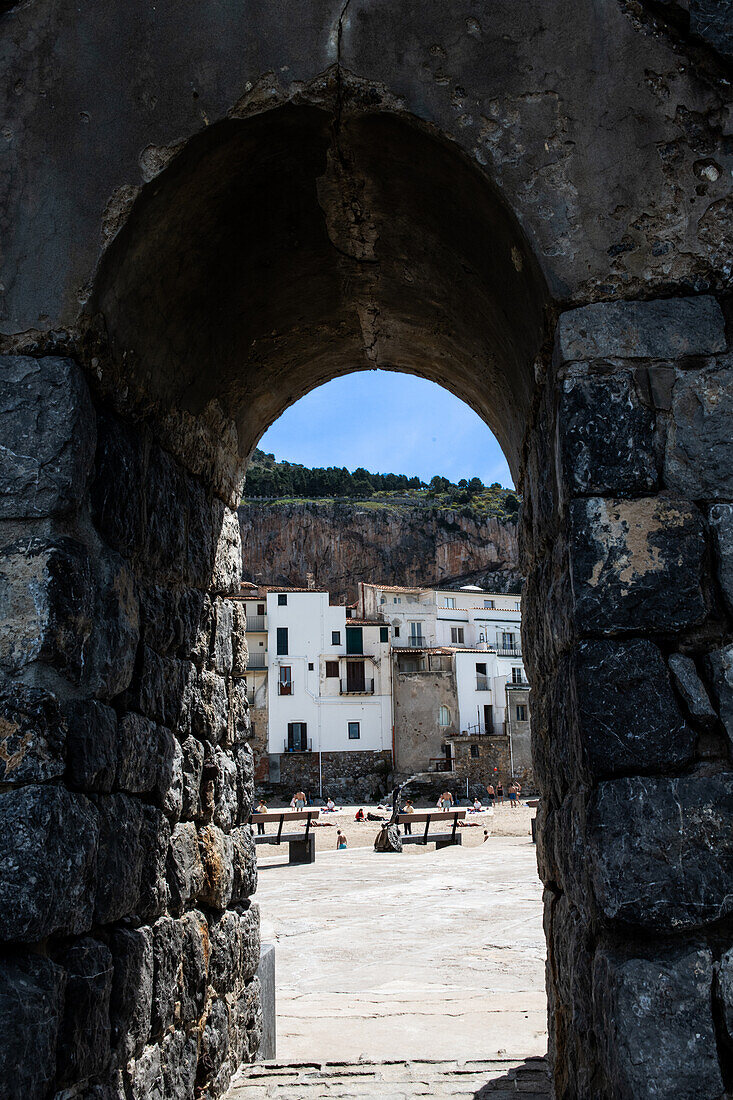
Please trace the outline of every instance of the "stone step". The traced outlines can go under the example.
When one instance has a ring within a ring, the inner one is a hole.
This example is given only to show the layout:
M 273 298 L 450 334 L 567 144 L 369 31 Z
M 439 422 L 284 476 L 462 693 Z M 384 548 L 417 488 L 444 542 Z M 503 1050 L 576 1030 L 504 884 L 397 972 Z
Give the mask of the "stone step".
M 550 1082 L 547 1061 L 543 1057 L 523 1060 L 426 1061 L 422 1060 L 344 1063 L 291 1063 L 277 1062 L 259 1063 L 249 1067 L 236 1078 L 226 1100 L 373 1100 L 409 1100 L 420 1097 L 448 1097 L 458 1100 L 505 1100 L 520 1097 L 524 1100 L 549 1100 Z

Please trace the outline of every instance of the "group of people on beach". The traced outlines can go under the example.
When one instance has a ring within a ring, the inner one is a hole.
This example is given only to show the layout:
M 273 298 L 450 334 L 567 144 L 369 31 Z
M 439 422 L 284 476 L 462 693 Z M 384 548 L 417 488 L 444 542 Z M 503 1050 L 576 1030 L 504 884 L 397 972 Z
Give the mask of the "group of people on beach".
M 493 809 L 494 804 L 503 804 L 505 799 L 505 788 L 500 780 L 495 787 L 492 783 L 487 784 L 488 808 Z M 512 809 L 516 808 L 521 792 L 521 783 L 513 779 L 506 788 L 506 797 L 509 804 Z M 451 791 L 447 790 L 440 795 L 437 806 L 445 812 L 452 810 L 455 801 Z M 475 798 L 473 804 L 472 809 L 477 812 L 483 809 L 482 800 Z

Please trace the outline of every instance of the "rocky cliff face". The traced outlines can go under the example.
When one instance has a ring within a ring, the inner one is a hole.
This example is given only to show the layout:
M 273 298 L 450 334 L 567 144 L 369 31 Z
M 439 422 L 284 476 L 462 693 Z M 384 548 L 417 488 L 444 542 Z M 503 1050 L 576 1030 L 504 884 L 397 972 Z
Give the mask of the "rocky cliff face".
M 358 580 L 408 585 L 458 584 L 476 583 L 492 591 L 518 591 L 521 581 L 518 565 L 517 524 L 496 519 L 417 507 L 377 507 L 367 504 L 267 503 L 251 502 L 240 506 L 239 515 L 242 535 L 244 578 L 264 583 L 306 586 L 310 572 L 318 588 L 327 588 L 334 596 L 355 598 Z

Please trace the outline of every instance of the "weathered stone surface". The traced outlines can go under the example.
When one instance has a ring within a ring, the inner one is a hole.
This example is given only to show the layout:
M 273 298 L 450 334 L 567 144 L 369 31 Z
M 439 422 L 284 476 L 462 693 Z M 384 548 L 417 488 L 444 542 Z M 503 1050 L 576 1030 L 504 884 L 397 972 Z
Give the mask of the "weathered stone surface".
M 235 595 L 239 593 L 240 581 L 242 574 L 242 554 L 239 524 L 237 513 L 215 502 L 212 513 L 215 534 L 218 538 L 210 588 L 217 593 Z
M 189 1034 L 181 1030 L 176 1030 L 165 1036 L 161 1048 L 161 1063 L 164 1085 L 164 1093 L 166 1100 L 190 1100 L 194 1095 L 197 1065 L 197 1041 L 195 1033 Z
M 733 437 L 730 430 L 733 417 L 733 370 L 713 367 L 705 370 L 680 372 L 675 382 L 666 449 L 664 475 L 666 484 L 674 491 L 691 499 L 731 499 L 733 495 Z
M 249 656 L 246 634 L 246 605 L 241 601 L 234 599 L 231 603 L 232 613 L 232 631 L 231 635 L 232 649 L 232 675 L 239 678 L 244 677 L 247 671 Z
M 0 677 L 0 783 L 11 784 L 42 782 L 61 776 L 64 770 L 64 752 L 67 733 L 67 727 L 56 697 L 50 692 Z
M 142 487 L 146 445 L 138 430 L 103 412 L 98 418 L 98 439 L 94 478 L 91 489 L 92 512 L 96 525 L 106 542 L 125 557 L 133 556 L 141 550 L 144 542 L 145 524 Z
M 255 844 L 254 839 L 248 826 L 243 826 L 232 830 L 231 836 L 232 846 L 232 864 L 233 868 L 232 901 L 235 904 L 243 902 L 255 893 L 257 885 L 257 866 Z
M 258 969 L 260 961 L 260 911 L 259 906 L 256 902 L 252 902 L 247 909 L 242 912 L 239 917 L 241 938 L 241 960 L 239 972 L 239 978 L 244 982 L 248 982 L 254 976 Z
M 190 822 L 177 824 L 172 833 L 167 860 L 168 879 L 171 911 L 176 914 L 182 913 L 198 896 L 203 886 L 204 872 L 199 851 L 198 839 L 195 825 Z
M 213 671 L 201 670 L 197 674 L 195 691 L 191 699 L 191 730 L 194 735 L 202 740 L 218 744 L 226 737 L 228 725 L 228 700 L 225 680 Z
M 710 508 L 709 520 L 714 542 L 717 574 L 723 593 L 724 599 L 729 613 L 733 614 L 733 504 L 727 503 L 717 503 Z
M 227 1059 L 229 1052 L 230 1030 L 230 1021 L 226 1003 L 223 999 L 214 999 L 210 1005 L 202 1032 L 199 1059 L 199 1075 L 204 1078 L 215 1078 Z
M 723 315 L 716 300 L 709 295 L 693 298 L 658 299 L 650 301 L 621 301 L 596 303 L 565 312 L 560 317 L 556 332 L 555 355 L 559 362 L 609 357 L 670 359 L 691 355 L 706 355 L 724 351 L 726 346 Z
M 74 683 L 79 683 L 83 672 L 85 647 L 92 629 L 93 613 L 93 587 L 91 562 L 86 548 L 69 538 L 27 537 L 0 549 L 0 669 L 12 674 L 37 660 L 43 660 L 67 675 Z
M 659 498 L 644 498 L 626 501 L 591 498 L 574 501 L 571 507 L 571 536 L 570 555 L 576 622 L 583 633 L 666 631 L 685 629 L 701 622 L 707 613 L 701 583 L 705 547 L 702 516 L 690 502 Z
M 669 663 L 677 689 L 684 701 L 691 716 L 698 724 L 707 728 L 715 724 L 717 720 L 717 715 L 711 704 L 705 688 L 697 673 L 694 662 L 691 658 L 679 653 L 670 656 Z
M 238 821 L 246 820 L 252 810 L 254 803 L 254 757 L 250 744 L 234 744 L 231 751 L 237 767 L 239 808 Z
M 193 674 L 193 666 L 188 662 L 172 657 L 161 657 L 147 646 L 142 646 L 142 669 L 124 698 L 130 709 L 138 711 L 169 729 L 178 730 L 185 718 L 185 712 L 189 701 L 188 686 Z
M 38 359 L 22 356 L 1 356 L 0 361 L 0 437 L 3 441 L 3 460 L 0 469 L 0 518 L 36 518 L 65 512 L 79 506 L 86 489 L 96 443 L 95 414 L 81 369 L 70 359 L 51 356 Z
M 117 714 L 112 708 L 97 701 L 74 700 L 64 704 L 64 712 L 67 729 L 66 741 L 67 777 L 71 786 L 88 791 L 107 793 L 111 791 L 114 783 L 117 769 L 118 746 L 117 741 Z
M 229 687 L 229 698 L 230 702 L 229 715 L 228 741 L 232 745 L 236 745 L 251 738 L 252 732 L 247 695 L 247 681 L 242 679 L 230 681 Z
M 199 845 L 204 874 L 204 883 L 200 895 L 201 901 L 215 909 L 226 909 L 232 897 L 232 890 L 234 879 L 234 843 L 232 837 L 226 835 L 216 826 L 208 825 L 199 832 Z
M 217 746 L 207 754 L 204 766 L 204 782 L 203 791 L 205 808 L 210 801 L 211 809 L 211 818 L 215 824 L 227 832 L 238 823 L 239 798 L 238 793 L 238 773 L 237 766 L 230 753 Z M 207 776 L 211 777 L 207 783 Z
M 54 933 L 67 934 L 83 933 L 91 928 L 99 836 L 99 820 L 92 804 L 82 795 L 69 793 L 61 787 L 29 786 L 0 793 L 0 935 L 5 940 L 35 942 Z
M 183 819 L 191 819 L 199 814 L 200 804 L 200 791 L 203 771 L 204 755 L 204 746 L 193 737 L 189 736 L 182 743 L 182 798 L 181 815 Z
M 144 551 L 146 560 L 159 576 L 171 573 L 174 577 L 180 574 L 184 562 L 187 503 L 186 480 L 181 469 L 171 456 L 155 444 L 151 447 L 144 487 L 147 524 Z
M 559 417 L 560 445 L 563 475 L 569 495 L 610 493 L 621 497 L 649 491 L 658 482 L 654 449 L 654 414 L 640 399 L 632 372 L 623 371 L 601 377 L 572 377 L 562 381 Z
M 187 540 L 187 565 L 189 582 L 196 588 L 206 591 L 210 588 L 214 564 L 219 526 L 212 523 L 212 502 L 202 484 L 196 480 L 190 479 L 188 487 L 189 510 Z M 220 503 L 218 509 L 224 508 Z
M 156 1036 L 173 1024 L 175 1019 L 176 1006 L 180 999 L 180 975 L 183 944 L 183 928 L 180 922 L 164 915 L 153 925 L 153 960 L 154 964 L 151 1024 L 151 1033 Z
M 208 598 L 205 594 L 190 588 L 182 589 L 164 587 L 158 584 L 147 584 L 140 589 L 140 605 L 141 634 L 145 644 L 162 656 L 173 654 L 196 658 L 195 647 Z
M 110 1059 L 110 1000 L 113 976 L 112 956 L 106 945 L 85 936 L 72 944 L 57 957 L 67 975 L 63 1018 L 58 1045 L 58 1084 L 69 1084 L 103 1073 Z
M 588 834 L 585 854 L 597 906 L 605 920 L 662 931 L 674 931 L 704 927 L 733 912 L 733 775 L 726 773 L 710 776 L 688 776 L 680 778 L 635 777 L 602 782 L 591 799 L 588 814 Z
M 180 818 L 183 804 L 183 752 L 180 744 L 170 731 L 160 727 L 161 741 L 161 756 L 159 762 L 157 781 L 157 789 L 161 807 L 171 820 L 176 821 Z
M 674 1096 L 680 1100 L 698 1100 L 702 1096 L 718 1097 L 724 1092 L 718 1062 L 711 1007 L 712 957 L 708 947 L 692 945 L 675 950 L 658 948 L 646 957 L 602 949 L 595 959 L 593 978 L 595 1031 L 600 1043 L 606 1076 L 615 1095 L 642 1100 Z
M 106 549 L 97 559 L 95 570 L 97 596 L 95 604 L 94 619 L 85 660 L 85 683 L 96 696 L 103 699 L 110 699 L 128 688 L 133 676 L 139 636 L 139 603 L 133 576 L 124 561 L 118 554 Z
M 112 1045 L 120 1050 L 124 1061 L 140 1054 L 150 1034 L 153 984 L 153 934 L 149 927 L 136 928 L 117 928 L 111 933 L 109 941 L 114 967 L 110 1006 Z
M 232 672 L 233 664 L 233 652 L 234 602 L 226 599 L 216 598 L 214 605 L 215 623 L 212 658 L 215 671 L 222 675 L 227 675 Z M 245 617 L 245 631 L 246 629 L 246 615 Z
M 733 1043 L 733 948 L 724 953 L 716 968 L 716 973 L 718 989 L 718 996 L 722 1009 L 724 1026 L 728 1041 Z
M 129 1093 L 131 1100 L 168 1100 L 165 1091 L 165 1085 L 161 1061 L 161 1047 L 157 1045 L 149 1045 L 134 1061 L 130 1062 L 128 1069 Z
M 223 995 L 235 988 L 242 957 L 242 927 L 238 913 L 233 910 L 226 910 L 219 915 L 212 917 L 209 922 L 209 938 L 211 951 L 209 963 L 209 981 L 215 992 Z
M 47 959 L 35 954 L 14 956 L 0 961 L 0 1080 L 5 1100 L 28 1100 L 47 1096 L 55 1075 L 57 1038 L 61 1022 L 66 977 L 62 968 Z
M 712 687 L 719 709 L 720 715 L 732 746 L 733 746 L 733 645 L 721 648 L 710 654 L 707 662 L 709 667 Z
M 161 751 L 161 728 L 148 718 L 130 711 L 119 720 L 119 759 L 117 777 L 117 784 L 122 790 L 133 793 L 150 792 L 156 788 L 158 781 L 158 763 Z
M 207 921 L 200 912 L 190 911 L 181 918 L 182 938 L 181 1020 L 186 1024 L 198 1021 L 203 1012 L 206 1001 L 208 978 L 208 961 L 210 950 Z
M 684 720 L 674 698 L 667 669 L 659 649 L 650 640 L 634 639 L 625 644 L 608 640 L 582 642 L 578 647 L 576 663 L 577 716 L 582 750 L 593 779 L 637 771 L 656 771 L 689 763 L 694 755 L 695 733 Z
M 97 892 L 95 902 L 95 920 L 101 924 L 107 924 L 136 912 L 140 898 L 140 885 L 145 854 L 141 836 L 144 825 L 144 810 L 139 801 L 123 794 L 98 797 L 97 803 L 100 825 Z
M 146 921 L 153 921 L 164 912 L 168 903 L 168 889 L 166 879 L 166 861 L 171 833 L 171 825 L 163 813 L 154 807 L 145 805 L 141 833 L 141 843 L 143 851 L 143 861 L 140 885 L 139 915 Z
M 730 3 L 726 0 L 721 3 L 717 0 L 689 0 L 690 30 L 692 34 L 697 35 L 728 59 L 733 59 L 733 21 L 731 17 Z

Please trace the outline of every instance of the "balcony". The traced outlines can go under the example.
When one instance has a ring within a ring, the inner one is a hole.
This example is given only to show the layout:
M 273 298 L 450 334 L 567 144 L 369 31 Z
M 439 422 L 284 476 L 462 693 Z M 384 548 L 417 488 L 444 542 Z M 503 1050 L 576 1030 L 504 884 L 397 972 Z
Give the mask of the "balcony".
M 476 679 L 476 691 L 491 691 L 491 686 L 489 678 L 485 675 L 477 674 Z
M 521 658 L 522 654 L 522 650 L 521 645 L 515 645 L 517 646 L 509 647 L 497 646 L 495 650 L 498 656 L 505 657 L 514 657 Z
M 291 696 L 293 693 L 293 681 L 284 682 L 280 681 L 278 683 L 278 695 L 283 696 Z
M 267 669 L 267 651 L 262 651 L 250 650 L 248 661 L 248 669 Z
M 411 635 L 405 640 L 408 647 L 417 648 L 424 648 L 428 645 L 425 637 L 421 635 Z
M 297 745 L 289 745 L 287 737 L 284 741 L 284 753 L 311 752 L 312 750 L 312 739 L 309 738 Z
M 374 695 L 374 679 L 366 680 L 360 685 L 354 684 L 342 679 L 340 682 L 340 695 Z
M 266 616 L 262 615 L 246 615 L 246 630 L 249 632 L 266 632 Z

